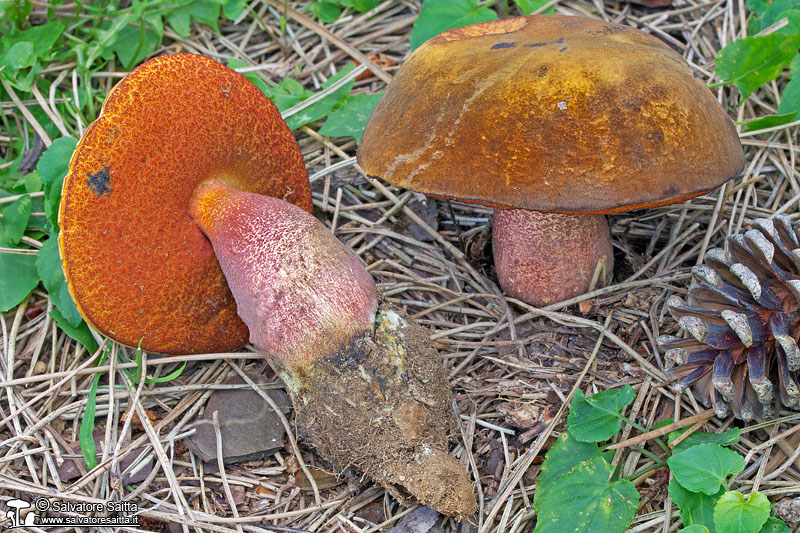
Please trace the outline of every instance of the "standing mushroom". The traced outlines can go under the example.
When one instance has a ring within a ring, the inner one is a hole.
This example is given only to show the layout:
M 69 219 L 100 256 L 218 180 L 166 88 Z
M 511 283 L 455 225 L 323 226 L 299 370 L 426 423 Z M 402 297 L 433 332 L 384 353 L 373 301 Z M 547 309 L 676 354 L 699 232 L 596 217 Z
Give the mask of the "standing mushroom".
M 585 293 L 599 261 L 605 264 L 605 283 L 611 279 L 613 256 L 605 214 L 670 204 L 703 194 L 742 172 L 745 159 L 733 124 L 710 92 L 678 54 L 656 38 L 629 27 L 581 17 L 540 15 L 487 22 L 446 31 L 417 48 L 400 68 L 369 120 L 358 151 L 358 160 L 365 172 L 399 186 L 435 196 L 494 206 L 494 258 L 500 284 L 507 294 L 535 305 L 544 305 Z
M 321 455 L 340 469 L 352 466 L 362 470 L 406 503 L 411 497 L 459 519 L 475 512 L 475 498 L 461 463 L 447 453 L 447 440 L 457 429 L 448 385 L 440 361 L 423 328 L 408 321 L 380 301 L 372 279 L 357 257 L 307 211 L 311 209 L 310 188 L 299 147 L 273 104 L 245 77 L 203 56 L 183 54 L 156 58 L 135 69 L 108 94 L 100 117 L 87 129 L 72 159 L 62 192 L 60 248 L 68 285 L 80 312 L 92 326 L 120 342 L 163 354 L 231 350 L 249 341 L 264 354 L 285 383 L 296 411 L 298 424 Z

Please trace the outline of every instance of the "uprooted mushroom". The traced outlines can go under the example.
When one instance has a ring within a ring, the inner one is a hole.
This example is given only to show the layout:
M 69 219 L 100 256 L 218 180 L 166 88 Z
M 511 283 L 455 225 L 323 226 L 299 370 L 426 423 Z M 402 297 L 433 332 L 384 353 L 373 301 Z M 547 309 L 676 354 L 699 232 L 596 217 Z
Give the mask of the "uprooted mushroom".
M 272 103 L 243 76 L 203 56 L 181 54 L 156 58 L 135 69 L 109 93 L 99 118 L 87 129 L 74 154 L 64 184 L 60 214 L 61 234 L 59 242 L 68 286 L 82 315 L 93 327 L 124 344 L 162 353 L 189 353 L 232 350 L 249 340 L 264 354 L 285 383 L 296 410 L 298 425 L 321 455 L 339 469 L 353 466 L 363 471 L 404 502 L 412 498 L 459 519 L 475 512 L 475 496 L 461 463 L 447 452 L 447 443 L 457 424 L 443 367 L 424 330 L 382 302 L 370 276 L 357 257 L 311 215 L 310 186 L 297 143 Z

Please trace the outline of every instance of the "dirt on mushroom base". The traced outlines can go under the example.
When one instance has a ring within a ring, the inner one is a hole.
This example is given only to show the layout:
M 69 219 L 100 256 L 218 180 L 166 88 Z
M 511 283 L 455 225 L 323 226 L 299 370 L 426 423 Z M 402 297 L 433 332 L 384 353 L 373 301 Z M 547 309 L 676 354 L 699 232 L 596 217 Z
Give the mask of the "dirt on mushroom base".
M 298 426 L 314 447 L 340 471 L 353 466 L 384 486 L 402 503 L 409 504 L 415 499 L 459 520 L 477 511 L 474 490 L 467 480 L 464 466 L 448 452 L 448 444 L 457 434 L 457 424 L 452 408 L 452 397 L 440 357 L 432 347 L 427 333 L 421 326 L 405 320 L 396 310 L 382 304 L 376 316 L 375 332 L 355 338 L 346 348 L 317 361 L 305 376 L 283 376 L 296 409 Z

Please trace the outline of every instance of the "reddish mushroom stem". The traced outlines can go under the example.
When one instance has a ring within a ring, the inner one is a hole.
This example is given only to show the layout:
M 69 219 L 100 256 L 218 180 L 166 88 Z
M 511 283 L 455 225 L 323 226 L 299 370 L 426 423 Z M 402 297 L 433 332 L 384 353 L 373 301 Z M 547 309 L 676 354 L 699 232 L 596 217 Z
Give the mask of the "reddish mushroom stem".
M 495 266 L 501 286 L 506 294 L 536 306 L 542 306 L 565 300 L 587 292 L 598 264 L 602 261 L 599 283 L 604 284 L 609 282 L 613 268 L 613 255 L 609 229 L 604 215 L 575 215 L 539 212 L 519 209 L 498 209 L 494 211 L 493 245 Z
M 402 502 L 410 503 L 412 497 L 440 512 L 461 519 L 477 511 L 474 494 L 462 464 L 447 452 L 447 441 L 458 430 L 451 406 L 452 396 L 439 359 L 423 329 L 379 302 L 373 281 L 356 256 L 311 215 L 293 205 L 274 198 L 241 192 L 215 180 L 197 186 L 188 210 L 195 223 L 210 240 L 255 347 L 264 352 L 288 388 L 295 409 L 299 428 L 324 457 L 340 469 L 355 466 L 383 485 Z
M 282 367 L 289 367 L 293 373 L 303 372 L 318 354 L 342 348 L 341 344 L 355 335 L 371 330 L 377 308 L 377 296 L 373 280 L 360 261 L 316 219 L 298 207 L 278 199 L 238 191 L 216 181 L 209 181 L 197 187 L 190 203 L 189 213 L 198 227 L 210 240 L 237 305 L 239 315 L 249 328 L 250 342 Z

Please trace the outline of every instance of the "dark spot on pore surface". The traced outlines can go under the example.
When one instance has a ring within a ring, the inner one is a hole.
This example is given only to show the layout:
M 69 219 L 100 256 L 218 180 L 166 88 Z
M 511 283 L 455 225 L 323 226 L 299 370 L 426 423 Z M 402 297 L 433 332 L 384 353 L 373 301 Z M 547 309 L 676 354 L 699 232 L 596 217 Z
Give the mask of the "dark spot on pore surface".
M 110 195 L 112 190 L 110 187 L 110 172 L 109 174 L 110 167 L 106 166 L 95 174 L 88 174 L 87 184 L 91 190 L 95 193 L 97 197 L 104 195 Z
M 568 48 L 569 47 L 565 46 L 563 47 L 558 51 L 561 52 L 565 52 Z
M 497 49 L 510 48 L 514 47 L 516 43 L 510 42 L 501 42 L 503 43 L 499 43 L 492 46 L 491 49 Z
M 531 43 L 524 46 L 535 48 L 545 46 L 549 43 L 545 42 L 534 42 L 536 43 Z

